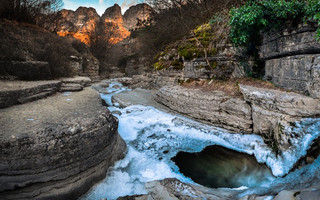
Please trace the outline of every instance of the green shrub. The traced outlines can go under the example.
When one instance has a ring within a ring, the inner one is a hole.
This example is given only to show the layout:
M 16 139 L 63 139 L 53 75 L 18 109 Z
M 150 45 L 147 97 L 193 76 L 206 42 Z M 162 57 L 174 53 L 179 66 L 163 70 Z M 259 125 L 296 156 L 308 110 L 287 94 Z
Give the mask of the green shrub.
M 153 65 L 156 70 L 160 70 L 164 69 L 164 65 L 160 62 L 162 61 L 160 61 L 158 62 Z
M 239 8 L 235 8 L 231 9 L 230 14 L 230 19 L 229 24 L 231 27 L 230 34 L 230 38 L 233 43 L 237 46 L 243 46 L 251 43 L 255 44 L 259 44 L 260 40 L 260 31 L 268 31 L 280 28 L 285 22 L 289 21 L 294 24 L 302 22 L 304 20 L 316 20 L 320 24 L 320 0 L 310 0 L 306 1 L 302 0 L 301 1 L 297 0 L 290 1 L 282 0 L 251 0 L 243 6 Z M 320 28 L 317 31 L 317 38 L 320 39 Z

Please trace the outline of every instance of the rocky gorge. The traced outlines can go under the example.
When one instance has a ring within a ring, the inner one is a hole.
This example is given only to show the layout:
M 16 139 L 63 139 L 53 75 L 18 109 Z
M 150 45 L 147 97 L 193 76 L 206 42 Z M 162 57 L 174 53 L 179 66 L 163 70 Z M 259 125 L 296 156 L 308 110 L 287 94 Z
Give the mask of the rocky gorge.
M 135 53 L 142 47 L 138 39 L 128 37 L 132 29 L 138 28 L 136 20 L 144 26 L 149 22 L 152 8 L 145 3 L 129 8 L 123 16 L 117 4 L 110 8 L 100 17 L 93 8 L 80 7 L 76 11 L 61 10 L 49 29 L 64 37 L 53 36 L 45 30 L 29 25 L 23 25 L 20 32 L 19 22 L 0 21 L 2 35 L 0 39 L 8 42 L 8 48 L 18 40 L 26 48 L 12 48 L 9 53 L 0 52 L 0 100 L 0 199 L 79 199 L 83 200 L 122 199 L 150 200 L 163 199 L 201 199 L 284 200 L 288 199 L 318 200 L 320 195 L 320 123 L 319 74 L 320 54 L 319 41 L 315 40 L 318 25 L 311 21 L 301 24 L 289 24 L 278 30 L 262 33 L 262 42 L 257 57 L 243 56 L 245 50 L 234 48 L 226 34 L 216 35 L 217 31 L 229 33 L 227 26 L 228 19 L 216 14 L 208 23 L 196 27 L 192 34 L 168 47 L 155 58 L 154 70 L 150 68 L 150 60 Z M 100 31 L 100 27 L 108 27 L 103 33 L 104 45 L 112 43 L 108 61 L 95 58 L 91 52 L 92 35 Z M 74 74 L 90 77 L 60 77 L 70 69 Z M 261 80 L 250 77 L 257 74 L 257 65 L 262 73 Z M 46 55 L 51 48 L 60 53 L 52 57 Z M 52 37 L 58 45 L 42 43 Z M 110 66 L 110 71 L 101 73 L 101 66 Z M 110 78 L 101 81 L 102 76 Z M 38 48 L 29 48 L 31 44 Z

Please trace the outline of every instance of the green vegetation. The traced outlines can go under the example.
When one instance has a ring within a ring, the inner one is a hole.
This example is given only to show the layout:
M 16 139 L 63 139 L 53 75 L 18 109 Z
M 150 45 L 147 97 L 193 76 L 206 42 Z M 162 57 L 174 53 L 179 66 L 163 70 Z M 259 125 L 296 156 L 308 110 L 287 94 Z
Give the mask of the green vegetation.
M 231 27 L 230 34 L 230 38 L 233 43 L 237 46 L 243 46 L 249 44 L 259 44 L 260 40 L 260 31 L 268 31 L 278 29 L 286 22 L 290 22 L 294 25 L 307 20 L 316 20 L 320 26 L 320 0 L 294 0 L 290 1 L 282 0 L 251 0 L 243 6 L 239 8 L 235 8 L 231 9 L 230 14 L 230 19 L 229 24 Z M 320 39 L 320 28 L 318 28 L 317 33 L 317 39 Z

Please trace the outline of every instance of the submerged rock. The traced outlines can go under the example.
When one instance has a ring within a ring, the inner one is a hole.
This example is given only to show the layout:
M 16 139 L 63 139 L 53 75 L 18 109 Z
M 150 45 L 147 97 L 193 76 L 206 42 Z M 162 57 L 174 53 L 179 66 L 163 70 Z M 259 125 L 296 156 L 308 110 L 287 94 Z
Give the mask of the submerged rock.
M 105 177 L 106 171 L 116 161 L 123 157 L 126 150 L 126 145 L 117 132 L 118 122 L 106 108 L 101 105 L 101 101 L 98 94 L 92 89 L 86 88 L 81 92 L 58 95 L 39 101 L 0 110 L 0 127 L 1 131 L 0 138 L 1 159 L 0 168 L 0 199 L 75 199 L 85 192 L 97 182 Z

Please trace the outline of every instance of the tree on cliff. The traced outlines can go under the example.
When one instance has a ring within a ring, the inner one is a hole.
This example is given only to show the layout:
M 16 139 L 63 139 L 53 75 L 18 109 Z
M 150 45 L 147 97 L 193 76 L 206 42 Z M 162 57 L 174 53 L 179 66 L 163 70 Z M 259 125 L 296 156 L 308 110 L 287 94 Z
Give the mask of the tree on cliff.
M 18 21 L 31 23 L 35 24 L 40 23 L 44 20 L 44 16 L 49 16 L 55 13 L 62 8 L 63 4 L 63 0 L 1 0 L 0 3 L 0 17 Z

